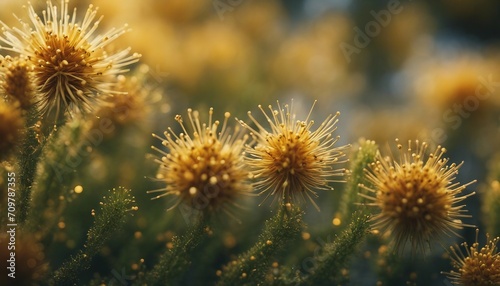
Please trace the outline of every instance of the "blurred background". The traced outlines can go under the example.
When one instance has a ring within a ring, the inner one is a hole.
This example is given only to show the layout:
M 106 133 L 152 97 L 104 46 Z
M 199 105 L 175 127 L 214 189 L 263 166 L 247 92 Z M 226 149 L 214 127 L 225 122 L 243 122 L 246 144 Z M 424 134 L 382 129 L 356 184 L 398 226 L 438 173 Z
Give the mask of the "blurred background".
M 423 139 L 433 146 L 444 145 L 451 162 L 465 161 L 456 180 L 464 183 L 478 179 L 466 192 L 477 191 L 477 195 L 466 200 L 467 208 L 473 217 L 465 221 L 485 230 L 484 221 L 488 219 L 481 210 L 484 194 L 493 180 L 499 180 L 500 107 L 500 2 L 492 0 L 385 1 L 311 0 L 274 1 L 244 0 L 142 0 L 111 0 L 79 1 L 71 0 L 70 7 L 77 5 L 80 18 L 91 2 L 104 17 L 99 26 L 101 32 L 128 23 L 131 30 L 112 44 L 118 49 L 129 46 L 142 55 L 142 61 L 130 72 L 146 83 L 135 90 L 140 96 L 122 103 L 132 111 L 125 113 L 123 128 L 91 153 L 89 162 L 66 187 L 77 203 L 60 219 L 72 222 L 54 233 L 60 243 L 49 250 L 47 256 L 56 265 L 81 245 L 91 221 L 90 211 L 102 195 L 102 191 L 120 185 L 133 189 L 139 209 L 118 242 L 106 248 L 96 262 L 102 275 L 123 267 L 132 274 L 139 258 L 144 258 L 146 266 L 152 265 L 173 234 L 185 228 L 186 215 L 179 209 L 166 213 L 167 199 L 150 201 L 152 195 L 145 192 L 162 186 L 147 178 L 155 177 L 157 165 L 146 158 L 151 146 L 160 143 L 151 138 L 151 133 L 161 134 L 168 127 L 179 130 L 173 116 L 184 113 L 188 107 L 204 111 L 213 106 L 219 119 L 227 110 L 240 119 L 247 119 L 247 110 L 257 114 L 257 106 L 294 101 L 299 118 L 306 115 L 314 100 L 318 100 L 312 117 L 319 123 L 330 113 L 341 112 L 337 133 L 341 137 L 340 144 L 355 144 L 361 138 L 375 140 L 384 152 L 396 140 Z M 370 249 L 369 242 L 352 263 L 350 270 L 352 285 L 374 285 L 382 276 L 389 285 L 403 285 L 407 281 L 421 285 L 448 285 L 440 271 L 450 271 L 450 265 L 440 245 L 434 247 L 430 257 L 413 259 L 407 256 L 393 265 L 383 259 L 383 249 Z M 190 271 L 199 277 L 213 278 L 215 271 L 233 255 L 245 250 L 255 239 L 264 221 L 275 208 L 256 199 L 246 203 L 247 208 L 238 213 L 241 224 L 227 218 L 215 235 L 221 241 L 210 247 L 218 255 L 201 255 Z M 316 248 L 320 240 L 327 241 L 337 225 L 332 224 L 343 185 L 339 184 L 333 192 L 319 194 L 320 214 L 311 207 L 307 212 L 308 235 L 304 235 L 303 250 L 286 259 L 296 266 Z M 25 17 L 18 1 L 3 1 L 0 18 L 9 25 L 16 22 L 11 13 Z M 449 242 L 474 241 L 475 229 L 464 229 L 463 239 L 452 238 Z M 33 5 L 41 11 L 46 3 L 34 0 Z M 77 195 L 71 191 L 79 184 L 85 190 Z M 199 265 L 214 265 L 208 270 Z M 185 283 L 196 283 L 185 277 Z M 92 269 L 89 279 L 97 274 Z M 484 242 L 484 231 L 479 240 Z

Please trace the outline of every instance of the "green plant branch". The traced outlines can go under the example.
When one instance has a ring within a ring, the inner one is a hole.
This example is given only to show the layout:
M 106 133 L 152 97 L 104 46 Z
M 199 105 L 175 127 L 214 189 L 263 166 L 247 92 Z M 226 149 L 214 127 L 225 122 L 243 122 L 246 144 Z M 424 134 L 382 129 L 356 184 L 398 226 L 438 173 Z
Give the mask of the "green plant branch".
M 192 251 L 198 246 L 202 240 L 208 237 L 208 233 L 210 230 L 208 224 L 208 218 L 204 216 L 199 219 L 195 224 L 189 226 L 189 228 L 185 234 L 179 237 L 174 237 L 172 240 L 172 247 L 162 254 L 158 262 L 150 272 L 146 274 L 147 285 L 175 285 L 175 282 L 182 274 L 191 263 L 190 258 Z
M 31 206 L 28 215 L 27 224 L 32 232 L 37 232 L 41 231 L 43 236 L 50 232 L 57 222 L 60 214 L 63 210 L 61 203 L 60 197 L 67 184 L 71 183 L 76 173 L 74 169 L 77 166 L 69 166 L 69 162 L 75 162 L 78 160 L 85 160 L 89 156 L 82 156 L 80 151 L 84 151 L 81 142 L 83 126 L 77 119 L 60 128 L 60 131 L 50 137 L 47 141 L 43 149 L 38 171 L 36 177 L 36 182 L 33 187 L 32 193 Z
M 37 127 L 39 116 L 36 106 L 32 106 L 27 112 L 26 125 L 26 133 L 21 145 L 19 157 L 19 188 L 17 200 L 18 204 L 17 222 L 23 224 L 27 217 L 29 209 L 31 197 L 31 191 L 41 151 L 41 147 L 37 133 Z
M 273 257 L 286 247 L 287 243 L 297 237 L 303 227 L 302 218 L 303 213 L 299 208 L 288 205 L 282 206 L 276 216 L 267 221 L 261 234 L 256 244 L 246 252 L 238 256 L 236 260 L 230 262 L 223 267 L 221 275 L 217 285 L 258 285 L 263 283 L 265 275 L 269 271 Z
M 347 229 L 338 237 L 333 242 L 325 244 L 323 251 L 317 258 L 318 263 L 316 265 L 313 269 L 312 273 L 304 278 L 303 285 L 319 285 L 328 281 L 332 283 L 338 283 L 343 279 L 341 271 L 346 266 L 349 259 L 355 254 L 358 247 L 365 238 L 368 232 L 369 226 L 369 216 L 364 215 L 360 212 L 356 212 L 352 221 Z
M 359 139 L 359 147 L 351 156 L 350 168 L 351 172 L 344 191 L 340 206 L 340 215 L 343 222 L 352 215 L 356 211 L 360 209 L 359 205 L 356 204 L 362 201 L 359 195 L 361 189 L 358 185 L 363 184 L 370 187 L 370 183 L 365 178 L 364 171 L 370 163 L 374 163 L 378 148 L 374 141 Z
M 78 274 L 90 267 L 90 263 L 92 259 L 107 242 L 115 232 L 121 228 L 125 222 L 126 215 L 132 210 L 138 209 L 130 204 L 134 203 L 134 199 L 130 194 L 130 190 L 120 188 L 111 190 L 109 196 L 104 196 L 101 205 L 101 212 L 96 214 L 93 226 L 89 229 L 84 247 L 79 253 L 67 261 L 63 263 L 61 267 L 53 273 L 53 277 L 50 284 L 57 285 L 72 285 L 78 280 Z

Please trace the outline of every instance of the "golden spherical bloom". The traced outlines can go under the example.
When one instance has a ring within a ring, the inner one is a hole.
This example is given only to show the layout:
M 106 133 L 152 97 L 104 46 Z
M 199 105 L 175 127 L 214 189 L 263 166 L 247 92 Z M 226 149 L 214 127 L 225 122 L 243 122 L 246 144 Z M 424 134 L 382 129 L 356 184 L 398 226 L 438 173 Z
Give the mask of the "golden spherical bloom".
M 106 99 L 101 102 L 95 113 L 98 118 L 106 118 L 110 120 L 119 127 L 121 127 L 139 124 L 147 115 L 149 111 L 149 106 L 158 101 L 161 97 L 161 93 L 150 84 L 145 77 L 146 75 L 141 71 L 139 71 L 130 76 L 119 75 L 117 78 L 117 84 L 115 88 L 117 93 L 112 96 L 106 97 Z M 143 69 L 147 71 L 147 66 Z
M 12 105 L 7 104 L 2 100 L 0 100 L 0 160 L 4 157 L 19 143 L 22 136 L 22 129 L 24 126 L 24 119 L 18 106 L 20 103 L 16 102 Z
M 452 256 L 452 264 L 457 271 L 458 272 L 452 271 L 448 273 L 444 272 L 452 282 L 454 285 L 471 286 L 487 286 L 500 285 L 500 254 L 498 251 L 497 245 L 500 240 L 500 237 L 497 237 L 492 240 L 487 236 L 488 243 L 480 249 L 476 238 L 476 242 L 469 247 L 467 243 L 462 244 L 466 251 L 465 255 L 458 246 L 450 247 Z
M 32 5 L 27 4 L 27 12 L 33 27 L 19 19 L 22 28 L 12 28 L 3 23 L 3 36 L 0 40 L 9 46 L 0 48 L 18 53 L 34 65 L 35 84 L 39 95 L 38 101 L 42 112 L 48 113 L 55 109 L 56 118 L 69 107 L 75 106 L 77 110 L 84 111 L 89 109 L 91 101 L 102 93 L 111 93 L 114 81 L 114 76 L 127 71 L 124 67 L 138 61 L 139 54 L 129 55 L 130 48 L 109 55 L 103 48 L 127 31 L 127 26 L 117 29 L 112 29 L 103 34 L 94 35 L 102 18 L 94 21 L 98 9 L 90 5 L 82 21 L 77 22 L 76 7 L 71 15 L 68 6 L 69 0 L 61 0 L 60 10 L 48 0 L 47 7 L 42 13 L 42 18 L 35 12 Z
M 166 183 L 167 187 L 157 190 L 149 191 L 149 193 L 162 192 L 156 198 L 169 195 L 173 195 L 178 198 L 176 202 L 170 209 L 174 208 L 182 202 L 195 209 L 203 212 L 221 210 L 228 212 L 229 203 L 235 205 L 235 200 L 241 195 L 249 194 L 251 188 L 247 181 L 249 175 L 245 167 L 242 154 L 248 137 L 237 128 L 231 133 L 227 123 L 231 113 L 226 112 L 222 127 L 219 132 L 220 121 L 212 121 L 213 109 L 211 108 L 209 112 L 208 124 L 200 122 L 199 112 L 188 109 L 188 118 L 193 131 L 191 137 L 185 126 L 182 117 L 178 114 L 175 118 L 181 126 L 183 132 L 178 135 L 170 128 L 164 133 L 164 137 L 152 135 L 161 140 L 162 144 L 168 148 L 169 152 L 163 151 L 155 147 L 151 147 L 162 155 L 155 160 L 160 166 L 157 176 L 158 179 Z
M 447 165 L 449 159 L 442 157 L 446 150 L 439 145 L 434 152 L 427 155 L 428 144 L 417 140 L 415 145 L 416 149 L 412 150 L 412 142 L 408 141 L 408 148 L 404 151 L 402 144 L 397 144 L 400 155 L 399 161 L 388 157 L 383 157 L 378 153 L 376 162 L 372 163 L 366 174 L 368 180 L 372 186 L 361 186 L 369 192 L 369 194 L 359 194 L 372 202 L 367 205 L 375 206 L 380 212 L 372 218 L 374 228 L 392 234 L 396 250 L 403 250 L 407 242 L 410 241 L 413 253 L 418 248 L 425 253 L 425 244 L 435 239 L 439 240 L 443 234 L 451 233 L 459 236 L 455 231 L 466 226 L 473 227 L 464 223 L 459 219 L 470 216 L 465 214 L 464 205 L 456 205 L 475 193 L 461 195 L 463 190 L 475 180 L 462 185 L 458 182 L 453 182 L 459 169 L 463 163 Z
M 32 83 L 33 77 L 32 73 L 33 71 L 33 66 L 27 62 L 24 58 L 8 56 L 0 59 L 0 89 L 4 94 L 7 101 L 15 101 L 19 102 L 21 109 L 26 110 L 32 105 L 34 98 L 34 87 Z
M 314 104 L 305 120 L 297 120 L 292 101 L 291 105 L 280 106 L 279 101 L 277 110 L 269 106 L 270 116 L 259 104 L 260 108 L 271 128 L 270 132 L 264 127 L 248 112 L 250 118 L 258 129 L 254 129 L 242 121 L 239 122 L 246 128 L 251 131 L 257 144 L 253 147 L 249 147 L 247 151 L 247 163 L 251 169 L 253 178 L 257 180 L 255 187 L 260 190 L 260 194 L 267 193 L 265 200 L 270 196 L 274 196 L 273 202 L 278 199 L 285 203 L 291 202 L 304 201 L 308 198 L 316 209 L 320 210 L 312 197 L 317 197 L 317 190 L 330 190 L 329 182 L 335 182 L 334 177 L 343 177 L 345 169 L 333 168 L 337 164 L 345 162 L 340 159 L 345 155 L 344 151 L 350 146 L 333 147 L 340 137 L 333 137 L 332 134 L 336 129 L 339 113 L 327 117 L 315 131 L 311 130 L 314 123 L 310 118 Z

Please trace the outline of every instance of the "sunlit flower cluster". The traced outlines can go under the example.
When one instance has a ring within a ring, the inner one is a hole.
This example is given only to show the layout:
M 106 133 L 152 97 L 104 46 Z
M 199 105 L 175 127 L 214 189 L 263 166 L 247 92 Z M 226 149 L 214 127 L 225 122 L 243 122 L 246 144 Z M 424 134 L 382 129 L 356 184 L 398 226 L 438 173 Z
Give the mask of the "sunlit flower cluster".
M 183 132 L 178 135 L 170 128 L 165 132 L 163 137 L 155 135 L 169 151 L 167 152 L 155 147 L 153 147 L 161 156 L 155 160 L 160 166 L 156 179 L 166 183 L 166 187 L 153 191 L 149 193 L 160 193 L 156 198 L 168 195 L 173 195 L 178 199 L 171 208 L 183 203 L 197 210 L 210 211 L 223 210 L 230 213 L 229 207 L 236 204 L 236 200 L 242 195 L 250 194 L 251 188 L 247 181 L 249 174 L 244 166 L 242 153 L 248 136 L 243 134 L 238 128 L 231 130 L 227 123 L 231 113 L 225 112 L 223 123 L 217 120 L 213 121 L 213 108 L 209 112 L 208 123 L 201 123 L 199 112 L 188 108 L 188 121 L 192 131 L 187 130 L 182 116 L 178 115 L 174 118 L 181 126 Z
M 500 285 L 500 254 L 498 251 L 498 242 L 500 241 L 500 237 L 497 237 L 491 240 L 487 237 L 488 242 L 484 246 L 480 248 L 476 238 L 476 242 L 469 246 L 466 242 L 461 244 L 465 249 L 465 255 L 459 246 L 451 247 L 452 263 L 456 271 L 452 271 L 448 273 L 444 273 L 451 279 L 454 285 L 467 286 L 485 286 Z
M 261 125 L 249 111 L 250 118 L 257 128 L 255 129 L 242 121 L 239 122 L 251 132 L 256 142 L 255 146 L 248 148 L 248 156 L 247 163 L 252 172 L 252 177 L 257 180 L 255 186 L 262 194 L 266 193 L 266 199 L 271 196 L 286 203 L 309 200 L 319 211 L 319 208 L 313 198 L 317 197 L 317 190 L 328 190 L 332 189 L 329 183 L 341 180 L 346 171 L 342 168 L 334 168 L 339 164 L 344 162 L 343 157 L 348 146 L 334 147 L 340 137 L 331 135 L 336 129 L 339 113 L 327 117 L 316 130 L 312 129 L 314 122 L 311 118 L 313 106 L 305 119 L 299 120 L 296 116 L 292 100 L 292 106 L 287 104 L 282 106 L 277 102 L 277 110 L 269 106 L 270 115 L 263 108 L 259 106 L 269 125 L 269 129 Z
M 76 7 L 71 14 L 68 5 L 68 0 L 62 0 L 59 8 L 47 0 L 47 7 L 41 16 L 36 13 L 32 5 L 25 6 L 31 23 L 27 23 L 19 18 L 20 28 L 10 27 L 2 22 L 3 35 L 0 39 L 6 45 L 0 46 L 5 50 L 11 51 L 26 59 L 33 66 L 34 80 L 38 94 L 37 101 L 40 105 L 40 110 L 45 114 L 55 111 L 56 118 L 70 107 L 84 112 L 91 107 L 91 103 L 95 98 L 104 93 L 113 93 L 114 76 L 126 72 L 126 66 L 136 62 L 141 55 L 135 54 L 129 55 L 130 48 L 114 53 L 105 50 L 106 46 L 127 31 L 127 26 L 117 29 L 112 29 L 105 33 L 96 35 L 96 31 L 102 18 L 95 19 L 97 15 L 97 9 L 91 5 L 87 10 L 82 21 L 77 20 Z
M 403 250 L 407 242 L 411 243 L 412 251 L 420 250 L 424 253 L 428 244 L 435 240 L 440 240 L 443 234 L 454 234 L 458 236 L 457 231 L 465 226 L 472 226 L 463 223 L 461 219 L 470 216 L 465 214 L 465 205 L 458 204 L 475 193 L 462 194 L 465 188 L 476 181 L 463 184 L 453 181 L 462 163 L 448 165 L 448 159 L 442 157 L 446 150 L 439 145 L 434 152 L 428 154 L 428 143 L 416 141 L 414 150 L 411 140 L 406 148 L 398 142 L 399 158 L 382 157 L 379 152 L 376 162 L 372 163 L 367 171 L 367 177 L 374 187 L 363 186 L 370 194 L 360 194 L 370 201 L 368 205 L 377 208 L 377 213 L 373 218 L 373 227 L 387 233 L 391 233 L 396 250 Z

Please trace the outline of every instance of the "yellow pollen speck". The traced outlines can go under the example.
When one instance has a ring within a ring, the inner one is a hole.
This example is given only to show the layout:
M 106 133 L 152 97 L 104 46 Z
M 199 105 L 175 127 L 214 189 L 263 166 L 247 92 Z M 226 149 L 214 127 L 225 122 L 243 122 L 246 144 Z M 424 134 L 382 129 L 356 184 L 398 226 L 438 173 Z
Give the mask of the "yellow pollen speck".
M 271 240 L 267 240 L 266 243 L 268 245 L 272 245 L 272 241 Z
M 77 185 L 76 187 L 75 185 L 74 191 L 75 193 L 79 194 L 83 192 L 83 187 L 81 185 Z
M 311 236 L 310 233 L 306 232 L 302 232 L 302 239 L 305 240 L 309 240 Z
M 209 183 L 212 185 L 213 185 L 217 184 L 217 180 L 218 181 L 216 177 L 214 176 L 210 177 Z
M 341 221 L 340 218 L 334 218 L 332 222 L 334 226 L 338 226 L 341 225 Z
M 136 231 L 134 234 L 134 236 L 137 240 L 138 239 L 142 238 L 142 233 L 140 231 Z
M 193 173 L 192 173 L 188 171 L 187 170 L 184 174 L 184 179 L 188 181 L 192 181 L 194 178 L 194 177 Z
M 66 225 L 65 224 L 63 221 L 61 221 L 58 223 L 58 226 L 60 229 L 64 229 Z
M 193 196 L 196 195 L 197 191 L 196 187 L 190 187 L 189 190 L 189 194 Z

